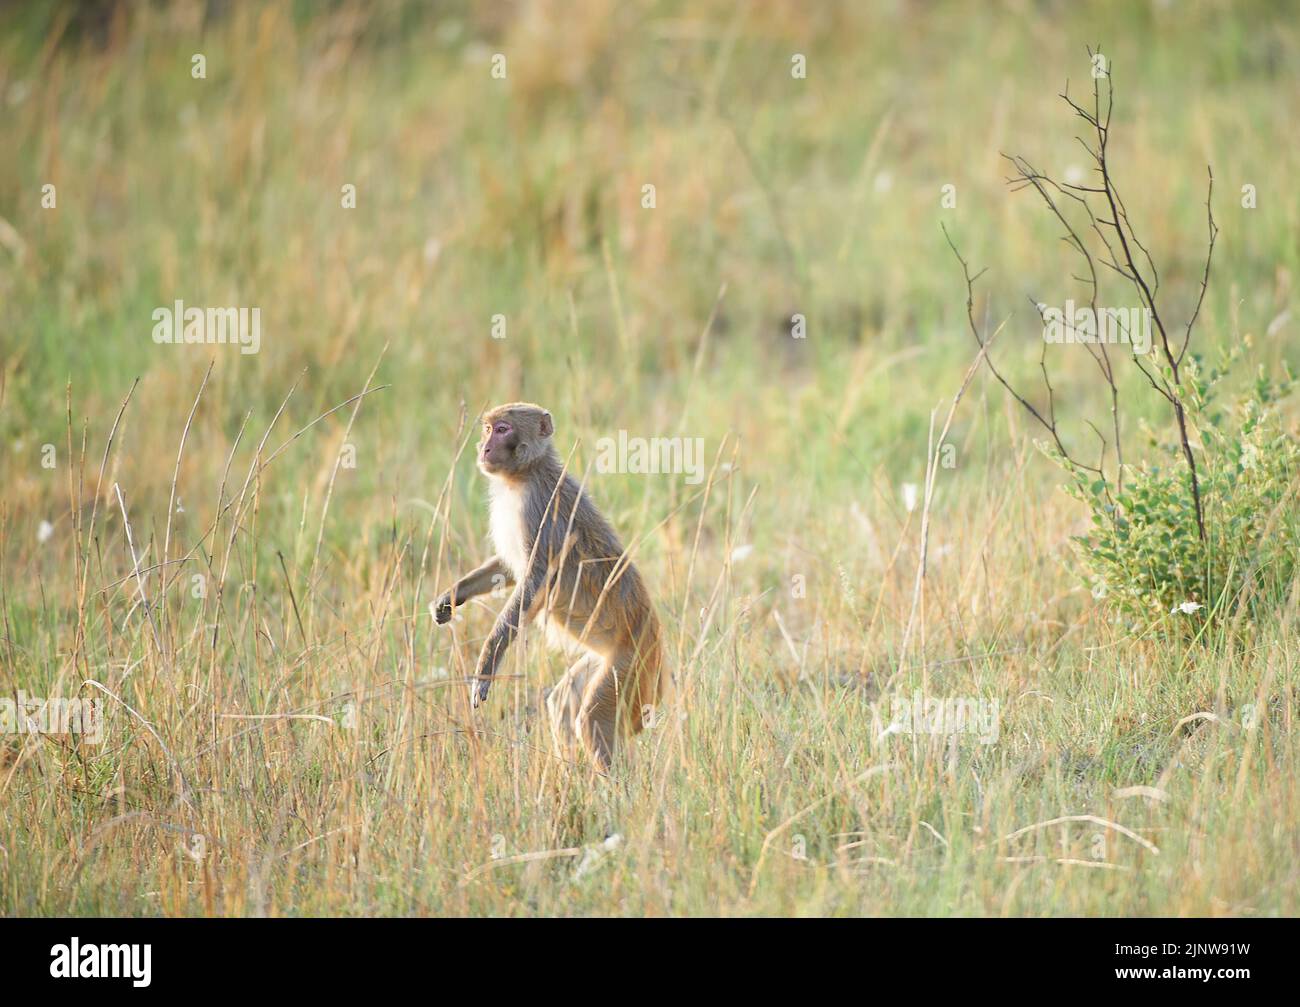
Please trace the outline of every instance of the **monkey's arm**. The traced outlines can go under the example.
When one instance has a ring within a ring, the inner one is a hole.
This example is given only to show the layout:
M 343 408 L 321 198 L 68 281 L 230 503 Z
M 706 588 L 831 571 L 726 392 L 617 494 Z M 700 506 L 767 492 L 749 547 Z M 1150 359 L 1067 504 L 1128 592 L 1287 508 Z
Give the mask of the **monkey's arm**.
M 499 557 L 493 555 L 487 562 L 464 576 L 438 599 L 435 608 L 435 621 L 440 625 L 449 622 L 455 607 L 473 598 L 489 592 L 500 586 L 509 586 L 514 584 L 513 575 Z
M 516 585 L 500 614 L 480 654 L 475 679 L 471 684 L 471 706 L 476 707 L 486 699 L 491 682 L 504 655 L 545 584 L 550 556 L 548 530 L 544 527 L 539 536 L 543 539 L 534 550 L 531 565 L 523 582 Z

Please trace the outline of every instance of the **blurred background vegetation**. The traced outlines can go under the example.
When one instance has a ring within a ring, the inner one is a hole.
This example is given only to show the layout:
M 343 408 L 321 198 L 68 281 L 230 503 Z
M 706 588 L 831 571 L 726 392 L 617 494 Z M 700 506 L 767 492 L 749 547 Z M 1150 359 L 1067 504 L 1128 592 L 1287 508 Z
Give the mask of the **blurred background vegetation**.
M 264 346 L 257 357 L 216 354 L 223 414 L 194 432 L 201 451 L 221 454 L 247 408 L 265 419 L 303 366 L 310 372 L 297 410 L 345 399 L 384 344 L 390 347 L 379 376 L 394 387 L 366 407 L 391 422 L 362 424 L 360 489 L 414 492 L 445 466 L 458 405 L 521 397 L 545 400 L 574 435 L 634 426 L 716 437 L 729 427 L 763 445 L 747 463 L 761 473 L 796 471 L 788 490 L 805 499 L 852 495 L 878 466 L 901 478 L 919 473 L 927 412 L 957 384 L 974 348 L 962 325 L 963 288 L 938 226 L 945 222 L 976 269 L 988 265 L 989 318 L 1013 317 L 1001 352 L 1036 360 L 1036 322 L 1027 293 L 1054 304 L 1081 292 L 1057 228 L 1030 195 L 1007 193 L 1001 152 L 1021 153 L 1061 178 L 1089 167 L 1060 90 L 1091 88 L 1086 44 L 1101 44 L 1112 60 L 1118 97 L 1114 162 L 1140 231 L 1164 270 L 1170 314 L 1188 311 L 1203 259 L 1205 164 L 1216 169 L 1223 236 L 1206 318 L 1207 341 L 1260 332 L 1291 307 L 1297 255 L 1294 119 L 1300 40 L 1286 5 L 1204 3 L 931 5 L 927 4 L 623 4 L 596 0 L 574 4 L 32 4 L 5 11 L 0 212 L 10 226 L 2 278 L 6 442 L 56 440 L 64 424 L 64 384 L 71 378 L 80 413 L 95 414 L 118 402 L 136 374 L 154 422 L 134 431 L 142 457 L 166 446 L 212 353 L 152 344 L 150 311 L 179 297 L 194 305 L 260 305 Z M 723 284 L 727 289 L 690 393 L 704 324 Z M 1292 326 L 1281 325 L 1260 352 L 1278 355 Z M 790 314 L 808 318 L 807 341 L 789 339 Z M 489 339 L 490 317 L 506 315 L 508 339 Z M 43 184 L 57 185 L 58 211 L 41 209 Z M 191 54 L 207 56 L 207 80 L 191 78 Z M 494 52 L 507 55 L 507 79 L 489 76 Z M 1257 187 L 1258 209 L 1240 207 L 1241 185 Z M 656 185 L 656 209 L 641 209 L 641 185 Z M 807 79 L 791 77 L 792 54 L 807 56 Z M 357 186 L 356 210 L 340 207 L 345 183 Z M 956 186 L 956 208 L 940 208 L 943 185 Z M 10 479 L 35 482 L 41 473 L 19 465 Z

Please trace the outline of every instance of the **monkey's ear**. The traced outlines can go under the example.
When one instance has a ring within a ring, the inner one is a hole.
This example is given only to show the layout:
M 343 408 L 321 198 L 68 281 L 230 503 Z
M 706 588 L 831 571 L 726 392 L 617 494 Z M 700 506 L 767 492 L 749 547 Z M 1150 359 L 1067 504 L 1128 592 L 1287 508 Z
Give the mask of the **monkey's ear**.
M 552 435 L 554 431 L 552 416 L 549 412 L 543 412 L 539 425 L 539 432 L 542 437 L 548 437 Z

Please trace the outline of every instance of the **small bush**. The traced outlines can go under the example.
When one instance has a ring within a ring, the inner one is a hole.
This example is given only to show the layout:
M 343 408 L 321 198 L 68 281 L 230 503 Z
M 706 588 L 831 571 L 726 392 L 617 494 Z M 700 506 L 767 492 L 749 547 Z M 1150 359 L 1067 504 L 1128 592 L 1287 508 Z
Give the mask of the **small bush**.
M 1256 381 L 1225 410 L 1213 406 L 1216 390 L 1240 355 L 1238 348 L 1207 373 L 1200 359 L 1193 357 L 1184 396 L 1190 421 L 1198 436 L 1206 540 L 1199 537 L 1187 467 L 1182 462 L 1179 442 L 1162 442 L 1148 430 L 1149 444 L 1155 456 L 1168 462 L 1126 467 L 1123 491 L 1068 462 L 1053 449 L 1047 452 L 1072 475 L 1068 490 L 1092 510 L 1092 531 L 1076 539 L 1077 554 L 1094 597 L 1103 598 L 1141 630 L 1164 623 L 1171 614 L 1187 627 L 1198 628 L 1211 618 L 1234 616 L 1244 604 L 1254 610 L 1279 603 L 1291 584 L 1300 547 L 1294 500 L 1300 468 L 1300 441 L 1282 426 L 1276 405 L 1292 388 L 1291 374 L 1276 383 L 1261 371 Z

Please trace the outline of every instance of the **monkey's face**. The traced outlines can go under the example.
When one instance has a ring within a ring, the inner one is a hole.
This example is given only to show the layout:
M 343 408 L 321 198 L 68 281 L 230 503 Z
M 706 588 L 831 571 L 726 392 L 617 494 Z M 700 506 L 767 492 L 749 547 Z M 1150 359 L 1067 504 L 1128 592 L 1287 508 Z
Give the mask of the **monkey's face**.
M 520 433 L 513 422 L 507 417 L 498 417 L 485 422 L 482 438 L 479 447 L 479 467 L 485 474 L 494 475 L 516 468 L 521 460 L 518 456 L 522 445 Z

